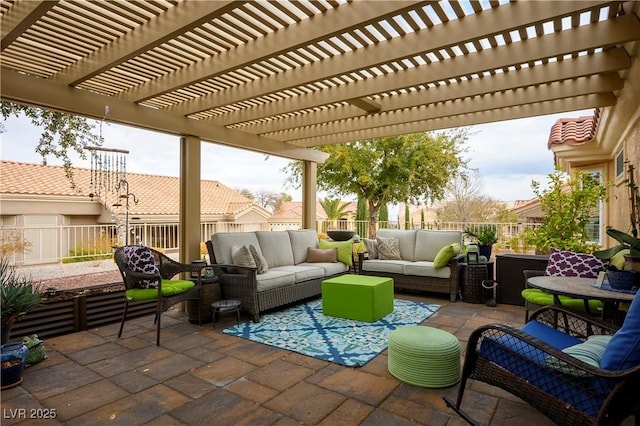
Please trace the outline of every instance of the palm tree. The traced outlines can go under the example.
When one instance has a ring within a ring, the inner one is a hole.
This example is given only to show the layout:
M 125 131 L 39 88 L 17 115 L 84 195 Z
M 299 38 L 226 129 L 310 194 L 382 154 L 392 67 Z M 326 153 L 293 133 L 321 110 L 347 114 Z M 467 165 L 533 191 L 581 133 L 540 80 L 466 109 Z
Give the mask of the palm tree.
M 336 221 L 342 218 L 347 214 L 346 210 L 350 203 L 343 203 L 338 199 L 332 199 L 327 198 L 319 200 L 319 201 L 324 210 L 328 220 L 331 228 L 335 228 L 336 224 Z

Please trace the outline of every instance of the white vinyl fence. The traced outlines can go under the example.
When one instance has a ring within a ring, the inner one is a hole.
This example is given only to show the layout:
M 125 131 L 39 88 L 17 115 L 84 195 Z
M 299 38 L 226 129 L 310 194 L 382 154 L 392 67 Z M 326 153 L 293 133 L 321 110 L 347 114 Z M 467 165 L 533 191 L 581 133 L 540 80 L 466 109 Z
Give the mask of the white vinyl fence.
M 33 265 L 38 264 L 85 261 L 107 258 L 111 256 L 114 247 L 125 243 L 124 227 L 115 225 L 60 225 L 58 226 L 23 227 L 0 226 L 0 242 L 3 252 L 10 252 L 9 261 L 13 264 Z M 179 252 L 179 223 L 137 223 L 130 226 L 129 243 L 146 245 L 171 253 Z M 201 224 L 201 241 L 207 241 L 213 233 L 226 232 L 275 231 L 301 228 L 301 222 L 273 223 L 251 223 L 212 222 Z M 367 221 L 342 220 L 340 221 L 318 221 L 316 225 L 317 232 L 324 232 L 328 229 L 353 229 L 363 238 L 369 237 Z M 525 224 L 506 223 L 497 225 L 500 246 L 508 248 L 511 240 L 521 234 L 525 227 L 537 226 L 537 224 Z M 446 230 L 462 230 L 478 223 L 434 222 L 424 224 L 423 229 Z M 378 223 L 378 228 L 404 229 L 404 224 L 390 223 Z M 419 224 L 413 228 L 422 228 Z

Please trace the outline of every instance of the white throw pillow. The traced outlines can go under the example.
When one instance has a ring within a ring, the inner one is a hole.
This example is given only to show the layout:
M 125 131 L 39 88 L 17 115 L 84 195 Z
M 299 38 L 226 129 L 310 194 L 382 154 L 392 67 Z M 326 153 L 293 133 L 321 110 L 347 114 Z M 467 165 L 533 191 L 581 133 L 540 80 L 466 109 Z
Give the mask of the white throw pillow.
M 232 246 L 231 251 L 233 264 L 243 266 L 256 268 L 257 265 L 251 252 L 249 247 L 243 245 L 241 246 Z

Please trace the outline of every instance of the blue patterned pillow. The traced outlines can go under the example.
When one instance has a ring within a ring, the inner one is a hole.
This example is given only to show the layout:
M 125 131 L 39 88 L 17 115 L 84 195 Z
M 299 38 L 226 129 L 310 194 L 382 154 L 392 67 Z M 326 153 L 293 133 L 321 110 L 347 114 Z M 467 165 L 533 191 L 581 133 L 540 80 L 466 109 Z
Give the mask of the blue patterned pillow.
M 131 271 L 160 276 L 160 272 L 157 266 L 151 250 L 147 247 L 141 246 L 127 246 L 124 250 L 127 266 Z M 142 288 L 157 288 L 157 281 L 143 280 L 139 282 Z

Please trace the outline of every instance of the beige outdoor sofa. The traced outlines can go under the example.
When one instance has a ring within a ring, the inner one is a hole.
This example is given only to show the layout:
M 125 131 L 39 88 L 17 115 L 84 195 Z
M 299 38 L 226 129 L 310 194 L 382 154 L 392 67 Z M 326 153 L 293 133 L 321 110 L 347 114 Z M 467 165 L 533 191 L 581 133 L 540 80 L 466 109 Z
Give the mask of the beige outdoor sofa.
M 462 244 L 462 233 L 457 231 L 404 230 L 379 229 L 376 237 L 387 238 L 397 238 L 399 242 L 399 249 L 400 259 L 391 260 L 387 259 L 380 259 L 367 253 L 359 253 L 358 269 L 360 274 L 389 277 L 394 279 L 394 289 L 399 290 L 444 293 L 449 294 L 451 302 L 455 301 L 458 293 L 463 257 L 459 255 L 454 256 L 445 267 L 435 269 L 434 260 L 441 249 L 450 244 Z
M 211 263 L 220 282 L 222 294 L 225 299 L 237 299 L 241 301 L 241 307 L 252 316 L 254 322 L 259 322 L 260 313 L 278 307 L 309 298 L 321 295 L 321 283 L 324 279 L 348 273 L 350 267 L 342 262 L 307 262 L 308 249 L 320 247 L 316 230 L 308 230 L 268 231 L 220 233 L 213 234 L 207 244 Z M 239 246 L 252 246 L 263 256 L 269 269 L 263 273 L 258 273 L 258 268 L 233 264 L 232 249 L 237 251 Z

